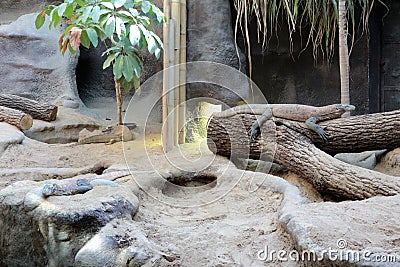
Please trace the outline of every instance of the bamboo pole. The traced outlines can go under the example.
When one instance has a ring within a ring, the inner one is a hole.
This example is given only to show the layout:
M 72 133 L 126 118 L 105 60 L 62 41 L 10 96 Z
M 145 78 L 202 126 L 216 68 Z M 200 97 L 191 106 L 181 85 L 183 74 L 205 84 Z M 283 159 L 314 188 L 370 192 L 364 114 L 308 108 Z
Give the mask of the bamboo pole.
M 163 10 L 166 17 L 166 22 L 163 26 L 163 41 L 164 45 L 163 62 L 163 70 L 164 68 L 163 76 L 163 80 L 162 103 L 162 125 L 163 123 L 162 132 L 162 145 L 167 151 L 169 146 L 168 129 L 168 96 L 167 98 L 168 90 L 168 85 L 169 83 L 167 70 L 169 66 L 169 55 L 170 57 L 169 48 L 169 40 L 170 18 L 170 0 L 163 0 Z
M 174 22 L 174 65 L 178 65 L 180 61 L 180 28 L 181 19 L 180 21 L 181 13 L 180 8 L 181 10 L 180 0 L 172 0 L 171 9 L 171 18 Z M 174 70 L 174 108 L 175 106 L 174 113 L 174 129 L 173 134 L 174 142 L 174 146 L 178 145 L 178 140 L 179 118 L 179 103 L 180 99 L 179 92 L 180 94 L 179 87 L 179 80 L 180 82 L 179 73 L 179 67 L 177 66 Z
M 168 105 L 168 111 L 167 130 L 168 128 L 167 136 L 168 138 L 167 151 L 171 149 L 176 145 L 174 140 L 176 139 L 175 114 L 174 116 L 175 111 L 174 107 L 175 101 L 174 103 L 175 97 L 175 90 L 168 90 L 168 95 L 167 99 Z M 175 83 L 174 78 L 174 68 L 171 67 L 175 65 L 174 49 L 175 35 L 173 34 L 175 26 L 175 23 L 173 19 L 170 19 L 169 38 L 169 64 L 170 68 L 168 69 L 168 89 L 174 88 Z
M 179 79 L 180 77 L 179 84 L 180 84 L 179 91 L 179 100 L 180 104 L 178 130 L 179 128 L 179 144 L 185 143 L 186 133 L 185 125 L 186 119 L 186 103 L 185 105 L 186 99 L 186 58 L 187 50 L 186 52 L 187 30 L 187 5 L 186 7 L 187 0 L 181 0 L 181 7 L 180 14 L 181 18 L 180 37 L 180 56 Z

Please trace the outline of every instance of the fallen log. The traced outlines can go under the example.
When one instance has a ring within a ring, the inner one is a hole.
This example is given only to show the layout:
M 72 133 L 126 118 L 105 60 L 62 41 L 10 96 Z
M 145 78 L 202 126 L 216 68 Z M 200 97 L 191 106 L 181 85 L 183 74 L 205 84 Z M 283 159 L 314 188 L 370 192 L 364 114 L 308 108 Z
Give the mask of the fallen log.
M 54 121 L 56 118 L 58 110 L 58 107 L 54 105 L 45 103 L 41 103 L 37 101 L 22 97 L 14 95 L 8 94 L 0 94 L 0 106 L 4 106 L 10 108 L 19 110 L 26 113 L 30 115 L 35 119 L 47 121 Z
M 300 123 L 279 119 L 275 119 L 276 124 L 271 120 L 262 127 L 261 134 L 254 142 L 249 139 L 248 130 L 255 119 L 254 115 L 244 114 L 226 118 L 211 118 L 208 128 L 208 140 L 209 148 L 215 153 L 229 157 L 248 157 L 254 159 L 265 159 L 274 155 L 274 161 L 284 166 L 309 181 L 319 192 L 343 199 L 363 199 L 379 195 L 394 195 L 400 193 L 400 177 L 387 175 L 347 164 L 336 159 L 323 151 L 333 154 L 339 152 L 353 152 L 389 148 L 400 147 L 400 111 L 392 112 L 342 118 L 325 122 L 320 124 L 330 136 L 327 142 L 320 142 L 315 134 Z M 318 147 L 314 145 L 313 140 Z
M 5 107 L 0 106 L 0 120 L 1 122 L 5 122 L 11 125 L 15 126 L 21 130 L 27 130 L 31 128 L 33 123 L 33 120 L 31 116 L 26 114 L 21 111 Z

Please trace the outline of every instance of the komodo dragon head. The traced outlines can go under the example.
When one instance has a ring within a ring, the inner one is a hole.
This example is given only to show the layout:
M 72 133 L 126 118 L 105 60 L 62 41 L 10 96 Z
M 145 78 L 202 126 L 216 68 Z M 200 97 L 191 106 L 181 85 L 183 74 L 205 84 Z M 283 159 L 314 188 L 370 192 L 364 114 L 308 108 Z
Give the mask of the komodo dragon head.
M 323 112 L 319 114 L 320 120 L 326 120 L 338 118 L 346 112 L 355 110 L 355 106 L 347 104 L 332 104 L 334 105 L 329 105 L 324 107 L 324 112 Z

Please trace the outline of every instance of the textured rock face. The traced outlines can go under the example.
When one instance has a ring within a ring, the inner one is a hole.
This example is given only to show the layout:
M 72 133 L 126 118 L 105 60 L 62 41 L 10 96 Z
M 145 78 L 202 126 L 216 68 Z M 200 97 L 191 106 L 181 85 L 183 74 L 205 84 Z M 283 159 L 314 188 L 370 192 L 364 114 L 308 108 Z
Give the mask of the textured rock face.
M 2 122 L 0 122 L 0 157 L 7 148 L 9 145 L 16 144 L 20 144 L 25 138 L 24 134 L 18 129 L 15 127 L 6 123 Z
M 237 55 L 234 42 L 234 35 L 232 27 L 232 22 L 230 4 L 228 0 L 217 1 L 207 0 L 200 1 L 194 0 L 188 0 L 188 32 L 187 55 L 187 61 L 209 61 L 224 64 L 243 71 L 246 63 L 244 55 L 240 52 L 240 61 Z M 228 104 L 232 104 L 242 100 L 236 95 L 223 88 L 209 84 L 200 83 L 189 85 L 189 98 L 200 97 L 208 97 L 220 100 Z
M 15 20 L 22 15 L 33 12 L 39 11 L 42 5 L 48 3 L 53 2 L 50 0 L 2 0 L 0 3 L 0 24 L 6 24 L 10 23 Z
M 79 132 L 85 129 L 92 131 L 97 129 L 101 126 L 99 122 L 89 117 L 73 112 L 69 112 L 63 108 L 61 108 L 58 113 L 57 120 L 52 122 L 47 122 L 39 120 L 34 120 L 32 128 L 24 132 L 25 135 L 30 138 L 41 142 L 50 143 L 67 143 L 74 142 L 78 141 L 79 136 Z
M 9 93 L 21 95 L 32 99 L 51 102 L 60 99 L 60 103 L 56 104 L 63 104 L 63 100 L 79 102 L 76 86 L 75 77 L 75 68 L 77 63 L 78 55 L 72 55 L 68 53 L 63 57 L 59 51 L 58 46 L 58 41 L 60 34 L 60 30 L 53 30 L 49 31 L 46 25 L 40 30 L 36 30 L 34 22 L 36 14 L 28 14 L 21 17 L 9 25 L 4 25 L 0 26 L 0 69 L 0 93 Z
M 389 197 L 376 197 L 362 201 L 358 201 L 335 203 L 313 203 L 300 206 L 291 210 L 291 218 L 283 224 L 297 244 L 297 248 L 301 251 L 309 251 L 313 252 L 320 257 L 317 261 L 306 262 L 306 266 L 322 266 L 324 263 L 327 266 L 398 266 L 399 254 L 398 222 L 400 213 L 398 207 L 400 203 L 400 198 L 398 195 Z M 327 253 L 331 250 L 331 254 Z
M 139 204 L 138 198 L 126 184 L 116 187 L 98 186 L 84 194 L 69 196 L 42 198 L 40 191 L 43 184 L 31 181 L 22 181 L 14 184 L 0 191 L 0 228 L 3 232 L 0 236 L 0 265 L 5 266 L 74 266 L 74 258 L 77 252 L 103 227 L 115 219 L 123 218 L 129 221 L 136 212 Z M 108 232 L 112 236 L 116 233 L 112 233 L 113 226 Z M 121 266 L 113 264 L 109 266 Z

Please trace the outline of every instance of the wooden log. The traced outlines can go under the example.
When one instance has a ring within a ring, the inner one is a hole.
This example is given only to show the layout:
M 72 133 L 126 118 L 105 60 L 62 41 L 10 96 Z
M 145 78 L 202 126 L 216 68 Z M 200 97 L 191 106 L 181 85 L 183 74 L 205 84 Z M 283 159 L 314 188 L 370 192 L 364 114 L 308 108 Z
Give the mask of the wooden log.
M 334 154 L 337 145 L 339 152 L 351 152 L 365 150 L 400 147 L 400 111 L 346 118 L 342 118 L 326 122 L 322 124 L 330 135 L 327 143 L 316 141 L 320 149 L 315 146 L 312 141 L 318 138 L 314 133 L 307 129 L 300 123 L 284 120 L 276 119 L 277 126 L 271 120 L 261 128 L 261 135 L 255 142 L 250 142 L 247 132 L 256 116 L 247 114 L 239 115 L 228 118 L 211 118 L 208 129 L 208 141 L 210 149 L 216 153 L 226 156 L 241 157 L 247 157 L 257 159 L 274 156 L 275 161 L 309 181 L 320 193 L 332 195 L 340 199 L 362 199 L 380 195 L 394 195 L 400 193 L 400 177 L 387 175 L 347 164 L 332 157 L 322 150 L 326 149 Z
M 285 125 L 291 129 L 307 137 L 320 149 L 329 154 L 333 155 L 339 153 L 362 152 L 362 151 L 386 149 L 390 150 L 400 147 L 400 110 L 389 112 L 355 116 L 347 118 L 341 118 L 318 123 L 329 135 L 328 143 L 321 140 L 317 134 L 307 128 L 304 123 L 282 119 L 273 118 L 277 125 Z M 232 138 L 230 138 L 235 144 L 235 153 L 245 153 L 249 152 L 249 156 L 253 158 L 259 158 L 262 148 L 259 142 L 264 142 L 267 136 L 263 137 L 262 136 L 275 129 L 276 125 L 270 121 L 262 128 L 262 134 L 256 141 L 251 143 L 249 148 L 247 132 L 252 123 L 257 117 L 249 114 L 242 114 L 223 119 L 211 118 L 207 134 L 213 138 L 209 141 L 216 139 L 220 136 L 219 142 L 224 142 L 224 145 L 220 144 L 218 148 L 219 154 L 230 157 L 231 149 L 229 140 L 225 135 L 229 132 Z M 269 140 L 276 137 L 272 136 L 268 136 Z
M 56 118 L 58 110 L 58 107 L 54 105 L 46 103 L 41 103 L 37 101 L 22 97 L 14 95 L 8 94 L 0 94 L 0 105 L 10 108 L 19 110 L 30 115 L 35 119 L 47 121 L 54 121 Z
M 33 119 L 30 115 L 26 114 L 21 111 L 5 107 L 0 106 L 0 120 L 1 122 L 5 122 L 14 126 L 15 126 L 21 130 L 27 130 L 31 128 L 33 123 Z

